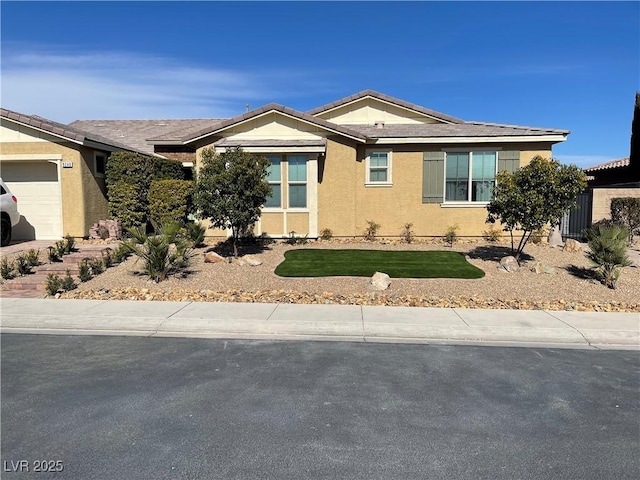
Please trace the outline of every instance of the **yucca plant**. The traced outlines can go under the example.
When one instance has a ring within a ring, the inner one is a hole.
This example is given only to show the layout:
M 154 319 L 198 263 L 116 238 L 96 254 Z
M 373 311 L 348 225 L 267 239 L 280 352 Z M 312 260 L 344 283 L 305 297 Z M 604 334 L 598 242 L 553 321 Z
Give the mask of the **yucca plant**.
M 39 250 L 31 249 L 26 253 L 27 262 L 28 260 L 29 265 L 34 267 L 40 265 L 39 256 Z
M 0 262 L 0 275 L 3 279 L 8 280 L 14 278 L 14 263 L 8 261 L 7 257 L 2 257 L 2 259 Z
M 72 277 L 70 271 L 70 269 L 66 269 L 66 273 L 65 275 L 61 280 L 60 284 L 61 288 L 65 291 L 69 291 L 74 289 L 78 287 L 76 283 Z
M 166 279 L 168 275 L 184 270 L 189 264 L 192 253 L 186 241 L 178 235 L 180 227 L 176 229 L 172 224 L 164 228 L 158 228 L 155 234 L 149 235 L 141 228 L 132 228 L 126 229 L 131 237 L 131 242 L 122 244 L 144 262 L 143 272 L 150 277 L 153 281 L 158 282 Z
M 596 274 L 603 284 L 612 289 L 616 288 L 617 281 L 623 268 L 632 264 L 627 254 L 627 248 L 626 246 L 629 233 L 628 229 L 622 225 L 612 224 L 600 224 L 586 230 L 582 233 L 589 244 L 590 252 L 586 254 L 596 267 Z
M 198 222 L 187 222 L 184 227 L 185 231 L 185 235 L 187 239 L 191 242 L 193 247 L 196 248 L 202 245 L 205 238 L 206 228 Z
M 53 296 L 57 294 L 62 288 L 63 282 L 61 278 L 56 274 L 49 273 L 45 281 L 45 288 L 48 294 Z
M 32 267 L 29 262 L 27 254 L 20 254 L 15 259 L 15 267 L 19 275 L 22 276 L 30 274 L 32 271 Z

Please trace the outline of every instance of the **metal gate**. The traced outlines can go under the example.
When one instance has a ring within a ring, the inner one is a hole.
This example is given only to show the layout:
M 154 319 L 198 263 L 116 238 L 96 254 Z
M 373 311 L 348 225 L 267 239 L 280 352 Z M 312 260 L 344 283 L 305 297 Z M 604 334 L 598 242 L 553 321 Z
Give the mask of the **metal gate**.
M 593 190 L 589 188 L 578 195 L 575 206 L 565 213 L 561 221 L 560 228 L 562 239 L 572 238 L 577 240 L 582 241 L 582 230 L 591 227 L 592 210 Z

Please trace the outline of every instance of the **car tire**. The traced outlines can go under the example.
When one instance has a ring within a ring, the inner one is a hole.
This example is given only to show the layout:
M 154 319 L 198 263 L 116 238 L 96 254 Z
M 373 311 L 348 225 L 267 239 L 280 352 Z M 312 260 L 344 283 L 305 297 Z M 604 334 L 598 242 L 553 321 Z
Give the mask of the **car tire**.
M 10 243 L 11 239 L 12 232 L 12 228 L 10 220 L 6 216 L 2 216 L 1 220 L 0 229 L 1 245 L 2 247 L 6 246 Z

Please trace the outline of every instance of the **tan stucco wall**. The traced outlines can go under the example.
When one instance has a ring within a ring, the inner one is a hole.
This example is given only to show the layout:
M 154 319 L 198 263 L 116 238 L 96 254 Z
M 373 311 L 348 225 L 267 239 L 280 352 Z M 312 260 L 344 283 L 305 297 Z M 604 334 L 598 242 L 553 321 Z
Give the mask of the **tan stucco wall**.
M 309 233 L 309 213 L 298 213 L 286 212 L 287 230 L 288 232 L 295 231 L 295 236 L 306 235 Z
M 109 218 L 109 214 L 107 194 L 106 181 L 104 177 L 96 177 L 94 174 L 94 160 L 95 150 L 83 146 L 80 150 L 82 156 L 81 169 L 81 174 L 84 204 L 84 231 L 83 235 L 88 235 L 89 228 L 98 221 Z M 100 152 L 106 155 L 108 153 Z
M 640 188 L 618 188 L 606 187 L 604 188 L 593 188 L 592 218 L 591 219 L 593 223 L 606 218 L 611 218 L 610 208 L 611 198 L 628 197 L 640 198 Z
M 261 232 L 271 237 L 277 238 L 283 235 L 284 228 L 283 213 L 279 212 L 275 213 L 263 213 L 261 217 Z
M 319 230 L 330 228 L 335 236 L 361 236 L 367 225 L 367 219 L 380 224 L 379 236 L 399 236 L 405 223 L 413 223 L 413 231 L 420 236 L 441 236 L 449 226 L 459 225 L 458 236 L 480 236 L 489 227 L 485 222 L 487 214 L 486 207 L 446 207 L 439 204 L 422 204 L 422 184 L 423 152 L 427 150 L 439 151 L 444 145 L 426 146 L 392 146 L 392 173 L 393 187 L 365 187 L 366 172 L 365 157 L 365 146 L 356 148 L 330 141 L 327 145 L 327 154 L 319 188 Z M 536 155 L 551 157 L 550 146 L 518 144 L 507 148 L 521 150 L 521 165 L 527 164 Z M 377 144 L 374 148 L 386 148 Z M 490 144 L 482 147 L 491 148 Z

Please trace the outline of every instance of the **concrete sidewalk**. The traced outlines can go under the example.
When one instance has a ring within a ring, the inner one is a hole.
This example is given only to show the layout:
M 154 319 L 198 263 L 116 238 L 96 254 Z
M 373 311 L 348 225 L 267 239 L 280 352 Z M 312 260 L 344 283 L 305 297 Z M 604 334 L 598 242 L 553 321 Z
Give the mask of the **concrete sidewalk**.
M 247 339 L 316 340 L 365 342 L 537 346 L 549 346 L 567 348 L 640 349 L 640 314 L 525 310 L 497 310 L 364 306 L 270 304 L 260 303 L 170 302 L 117 301 L 113 300 L 63 300 L 2 298 L 0 302 L 1 332 L 76 335 L 105 335 Z

